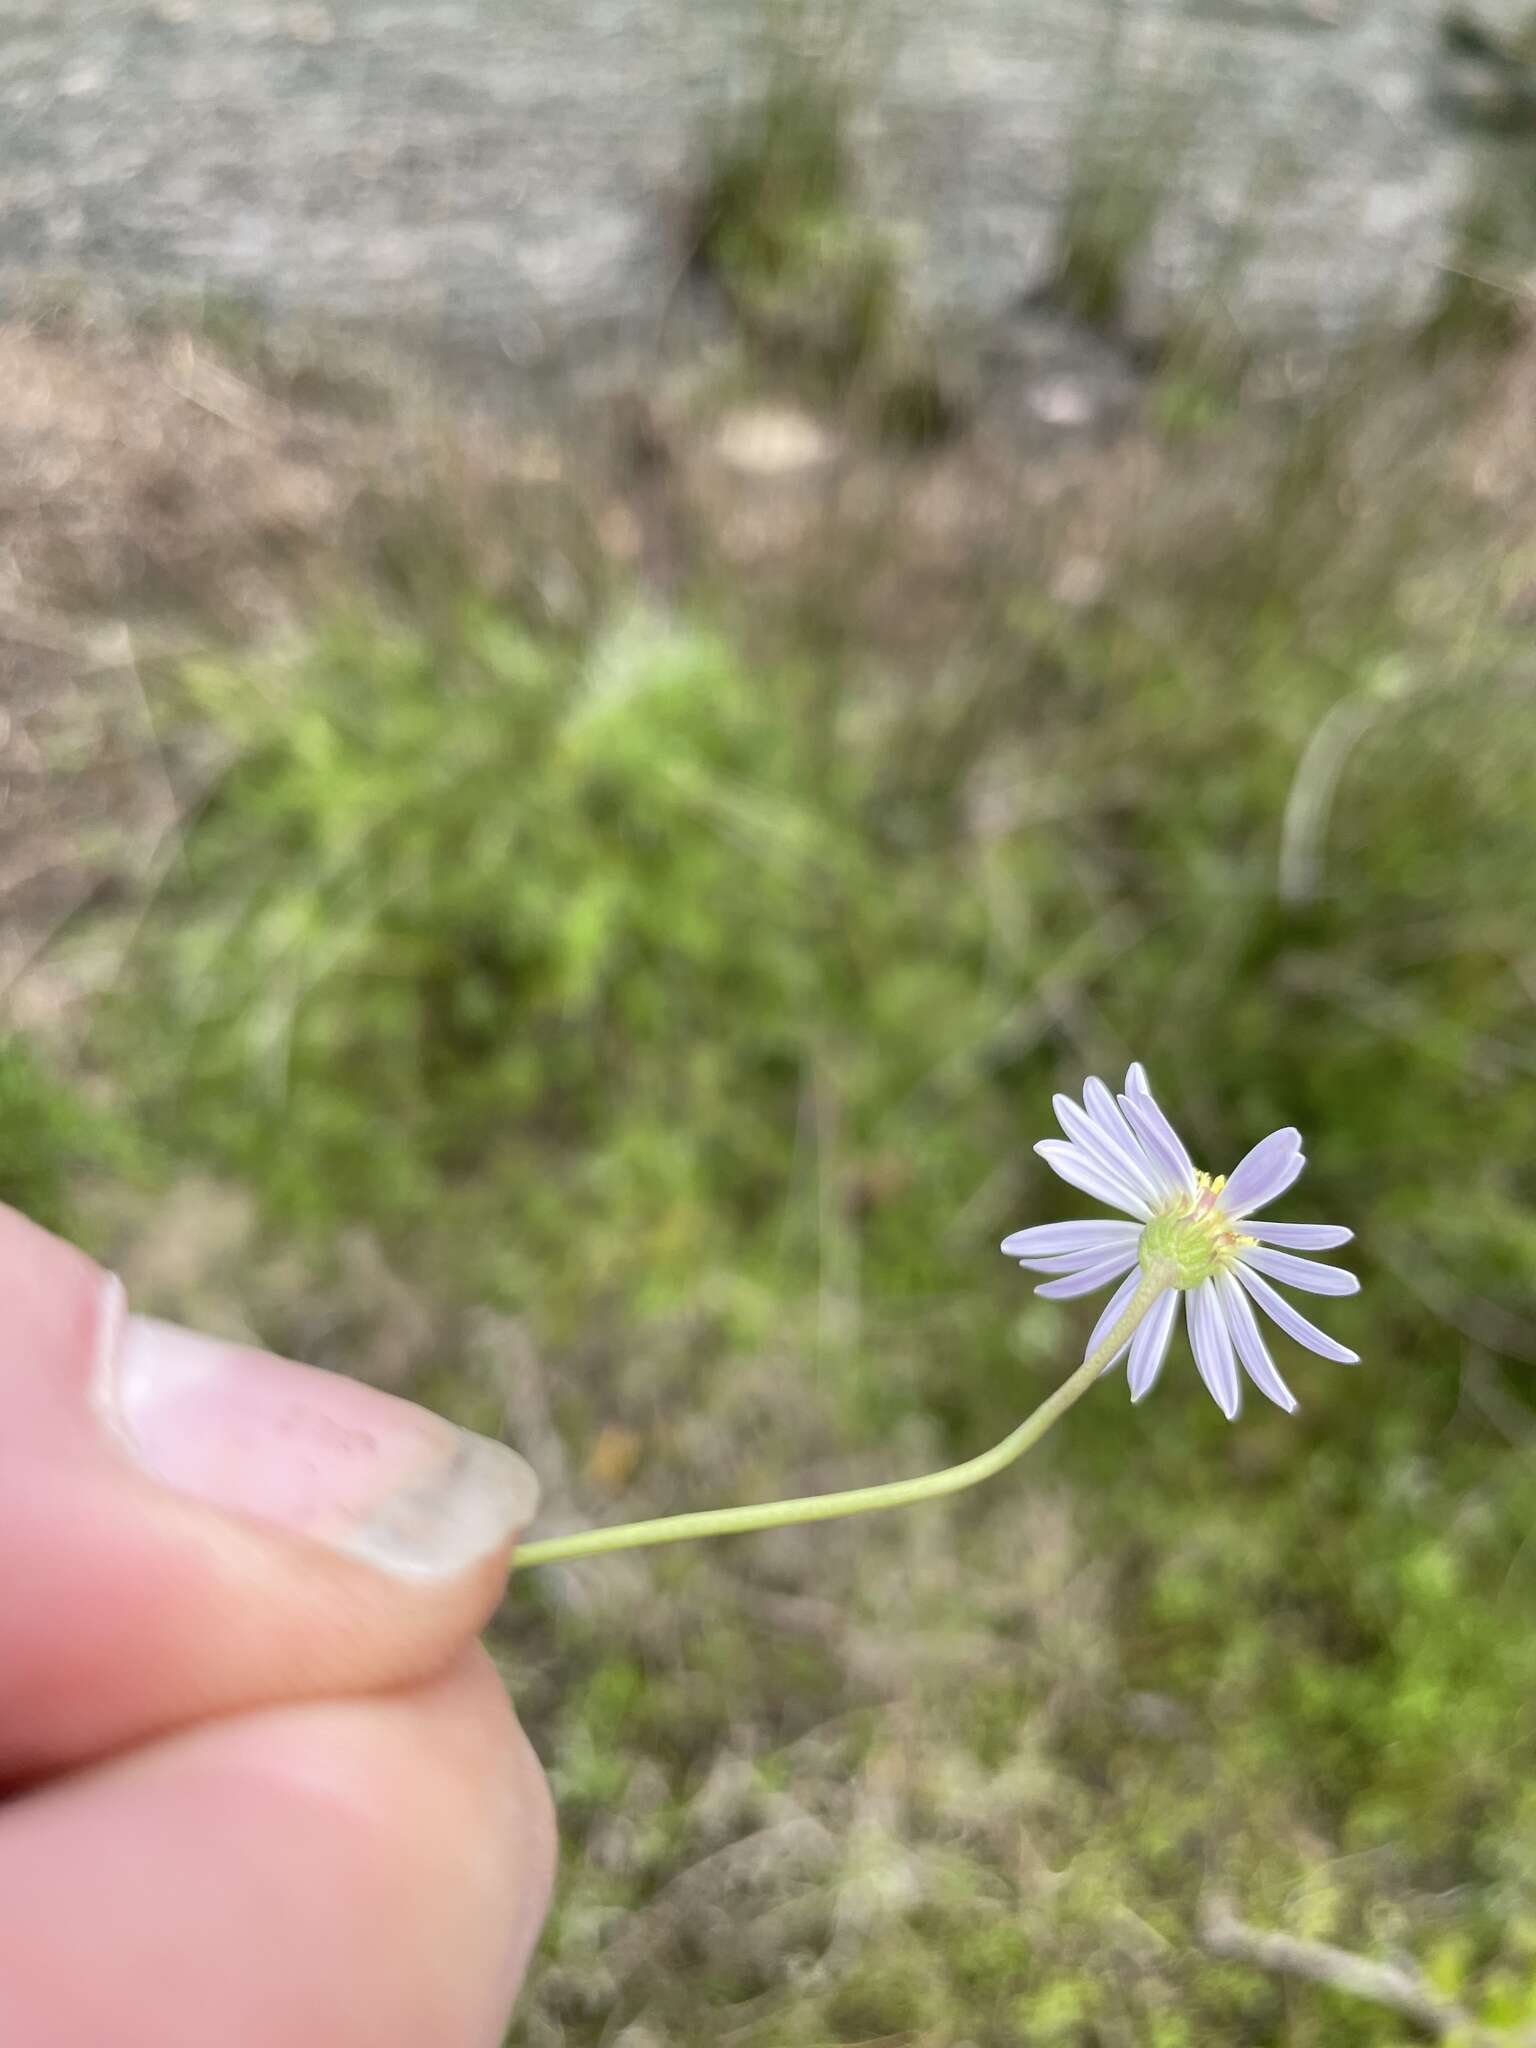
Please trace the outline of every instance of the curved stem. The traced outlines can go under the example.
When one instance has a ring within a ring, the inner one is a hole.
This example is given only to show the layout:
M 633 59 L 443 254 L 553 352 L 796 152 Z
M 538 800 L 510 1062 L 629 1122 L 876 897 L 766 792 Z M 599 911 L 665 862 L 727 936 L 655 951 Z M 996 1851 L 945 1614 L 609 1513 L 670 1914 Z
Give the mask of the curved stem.
M 1033 1446 L 1118 1356 L 1155 1300 L 1172 1282 L 1162 1270 L 1146 1271 L 1126 1308 L 1102 1341 L 1081 1364 L 1019 1427 L 990 1449 L 956 1466 L 918 1477 L 842 1491 L 747 1506 L 695 1512 L 578 1532 L 528 1544 L 515 1555 L 514 1568 L 713 1536 L 746 1533 L 910 1505 L 959 1492 L 996 1474 Z

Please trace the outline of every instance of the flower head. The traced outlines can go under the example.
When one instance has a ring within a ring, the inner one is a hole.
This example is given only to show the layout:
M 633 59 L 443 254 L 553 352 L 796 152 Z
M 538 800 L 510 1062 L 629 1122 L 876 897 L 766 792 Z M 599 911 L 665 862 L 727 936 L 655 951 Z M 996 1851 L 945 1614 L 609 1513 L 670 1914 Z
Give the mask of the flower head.
M 1123 1317 L 1145 1281 L 1158 1291 L 1111 1364 L 1128 1351 L 1132 1400 L 1141 1400 L 1158 1378 L 1184 1294 L 1191 1346 L 1202 1380 L 1229 1420 L 1240 1408 L 1239 1362 L 1259 1390 L 1289 1413 L 1298 1405 L 1272 1361 L 1253 1309 L 1255 1304 L 1292 1338 L 1314 1352 L 1345 1364 L 1359 1357 L 1316 1328 L 1270 1285 L 1271 1279 L 1319 1295 L 1346 1295 L 1359 1291 L 1356 1276 L 1341 1268 L 1293 1255 L 1342 1246 L 1353 1232 L 1338 1226 L 1258 1223 L 1249 1220 L 1293 1184 L 1305 1163 L 1296 1129 L 1277 1130 L 1251 1149 L 1228 1177 L 1201 1173 L 1151 1093 L 1143 1067 L 1133 1064 L 1118 1099 L 1097 1077 L 1087 1080 L 1081 1104 L 1062 1094 L 1053 1100 L 1065 1138 L 1041 1141 L 1034 1148 L 1060 1177 L 1135 1220 L 1126 1222 L 1091 1220 L 1047 1225 L 1015 1232 L 1001 1246 L 1026 1269 L 1052 1276 L 1035 1290 L 1045 1298 L 1071 1298 L 1119 1282 L 1086 1346 L 1085 1359 Z

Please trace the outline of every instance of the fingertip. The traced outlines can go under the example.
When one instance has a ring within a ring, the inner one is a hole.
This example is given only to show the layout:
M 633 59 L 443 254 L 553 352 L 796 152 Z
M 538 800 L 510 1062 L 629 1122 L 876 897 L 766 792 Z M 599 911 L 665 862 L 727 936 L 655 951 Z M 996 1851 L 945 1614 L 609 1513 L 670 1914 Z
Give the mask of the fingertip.
M 21 1783 L 198 1720 L 288 1700 L 351 1696 L 415 1683 L 441 1668 L 478 1632 L 503 1597 L 514 1538 L 535 1512 L 537 1485 L 529 1466 L 506 1446 L 348 1378 L 125 1314 L 121 1284 L 85 1254 L 0 1206 L 0 1378 L 7 1409 L 0 1437 L 0 1551 L 15 1568 L 0 1610 L 0 1778 Z
M 88 1444 L 98 1427 L 92 1401 L 93 1382 L 105 1350 L 109 1350 L 122 1312 L 122 1285 L 84 1252 L 35 1224 L 15 1209 L 0 1204 L 0 1299 L 4 1304 L 3 1340 L 8 1442 L 22 1443 L 39 1436 L 50 1449 L 73 1450 Z

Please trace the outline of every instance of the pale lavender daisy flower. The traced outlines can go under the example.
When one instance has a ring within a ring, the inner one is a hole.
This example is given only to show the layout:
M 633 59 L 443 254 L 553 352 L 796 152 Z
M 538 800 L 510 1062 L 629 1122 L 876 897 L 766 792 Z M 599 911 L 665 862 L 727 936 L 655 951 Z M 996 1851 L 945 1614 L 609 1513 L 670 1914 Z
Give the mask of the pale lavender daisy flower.
M 1354 1235 L 1347 1227 L 1250 1222 L 1297 1179 L 1305 1163 L 1296 1129 L 1277 1130 L 1252 1148 L 1228 1177 L 1197 1172 L 1183 1144 L 1152 1096 L 1141 1064 L 1132 1065 L 1118 1099 L 1097 1077 L 1086 1081 L 1082 1104 L 1058 1094 L 1053 1102 L 1065 1139 L 1042 1141 L 1034 1148 L 1060 1177 L 1135 1220 L 1054 1223 L 1012 1233 L 1001 1248 L 1027 1269 L 1053 1276 L 1035 1289 L 1043 1297 L 1065 1300 L 1118 1283 L 1085 1348 L 1085 1359 L 1114 1328 L 1149 1275 L 1167 1279 L 1112 1364 L 1128 1352 L 1131 1397 L 1138 1402 L 1149 1392 L 1163 1366 L 1183 1292 L 1191 1345 L 1202 1380 L 1229 1420 L 1240 1408 L 1239 1362 L 1259 1390 L 1289 1413 L 1298 1405 L 1274 1366 L 1254 1312 L 1254 1303 L 1300 1345 L 1340 1363 L 1358 1363 L 1358 1356 L 1315 1327 L 1269 1284 L 1272 1279 L 1311 1293 L 1342 1296 L 1358 1292 L 1359 1280 L 1342 1268 L 1293 1255 L 1341 1246 Z

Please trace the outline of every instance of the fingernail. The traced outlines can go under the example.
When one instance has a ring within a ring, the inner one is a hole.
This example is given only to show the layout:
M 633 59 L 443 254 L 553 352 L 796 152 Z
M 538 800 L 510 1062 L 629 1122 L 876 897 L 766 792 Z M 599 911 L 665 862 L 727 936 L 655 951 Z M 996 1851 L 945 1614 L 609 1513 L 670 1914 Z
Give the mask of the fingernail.
M 533 1471 L 515 1452 L 402 1400 L 343 1377 L 142 1317 L 124 1318 L 98 1388 L 116 1434 L 142 1468 L 165 1486 L 224 1510 L 273 1523 L 400 1576 L 415 1579 L 452 1575 L 509 1542 L 533 1518 L 539 1492 Z

